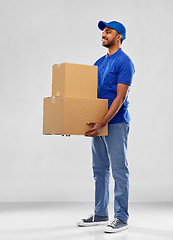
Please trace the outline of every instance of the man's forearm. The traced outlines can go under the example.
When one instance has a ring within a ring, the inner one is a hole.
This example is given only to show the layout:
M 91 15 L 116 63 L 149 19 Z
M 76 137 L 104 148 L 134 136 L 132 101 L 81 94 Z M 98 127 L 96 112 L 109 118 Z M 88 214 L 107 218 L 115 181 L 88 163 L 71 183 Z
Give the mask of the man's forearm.
M 109 109 L 101 121 L 103 124 L 104 127 L 115 115 L 119 110 L 124 102 L 124 98 L 116 97 L 112 103 Z
M 126 98 L 128 92 L 129 86 L 130 85 L 124 84 L 117 84 L 117 96 L 112 103 L 109 109 L 105 115 L 104 116 L 102 120 L 98 122 L 89 122 L 86 124 L 93 125 L 93 127 L 87 131 L 85 133 L 86 136 L 89 136 L 94 137 L 98 135 L 101 130 L 115 115 L 119 110 L 123 104 Z

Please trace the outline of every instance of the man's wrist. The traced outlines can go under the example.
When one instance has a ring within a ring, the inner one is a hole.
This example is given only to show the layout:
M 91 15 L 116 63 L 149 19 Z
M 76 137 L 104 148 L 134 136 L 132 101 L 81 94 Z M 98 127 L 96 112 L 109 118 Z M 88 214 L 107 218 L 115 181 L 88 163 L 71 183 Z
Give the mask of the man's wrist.
M 102 127 L 104 127 L 107 123 L 107 121 L 103 119 L 102 118 L 101 123 Z

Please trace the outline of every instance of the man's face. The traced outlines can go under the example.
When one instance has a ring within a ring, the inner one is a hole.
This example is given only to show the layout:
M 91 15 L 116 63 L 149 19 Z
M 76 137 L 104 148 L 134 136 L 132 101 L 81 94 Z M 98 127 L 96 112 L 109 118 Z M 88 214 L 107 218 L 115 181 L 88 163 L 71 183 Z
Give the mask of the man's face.
M 106 26 L 103 31 L 102 36 L 102 44 L 103 46 L 108 48 L 113 45 L 116 44 L 120 36 L 120 38 L 121 38 L 119 33 L 114 29 L 112 29 Z

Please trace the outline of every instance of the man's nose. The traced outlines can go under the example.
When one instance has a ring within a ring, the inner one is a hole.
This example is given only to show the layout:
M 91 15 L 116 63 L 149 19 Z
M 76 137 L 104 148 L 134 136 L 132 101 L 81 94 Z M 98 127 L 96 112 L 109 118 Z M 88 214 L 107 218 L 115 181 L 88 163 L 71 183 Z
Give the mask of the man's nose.
M 102 33 L 102 38 L 106 36 L 105 32 Z

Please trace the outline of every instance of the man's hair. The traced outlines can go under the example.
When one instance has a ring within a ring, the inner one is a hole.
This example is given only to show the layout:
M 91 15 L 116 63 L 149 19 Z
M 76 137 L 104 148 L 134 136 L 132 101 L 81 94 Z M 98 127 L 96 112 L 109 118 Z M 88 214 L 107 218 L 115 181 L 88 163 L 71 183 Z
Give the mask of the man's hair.
M 121 41 L 121 45 L 123 41 L 121 37 L 120 43 Z

